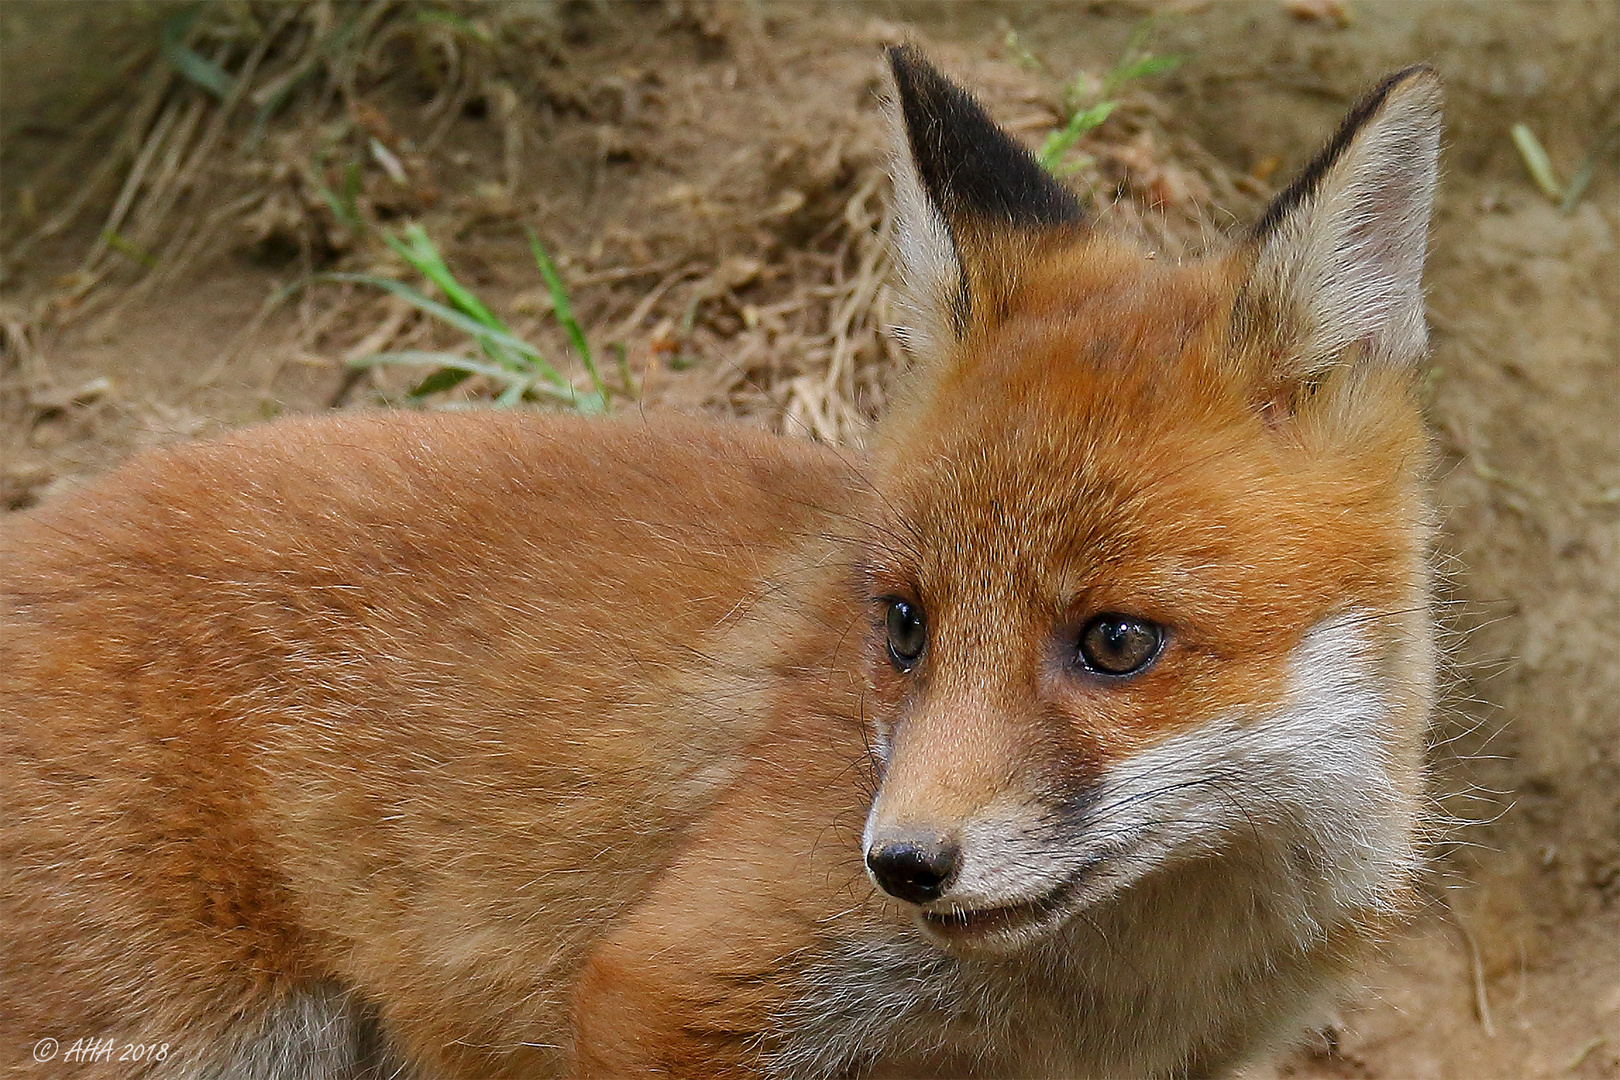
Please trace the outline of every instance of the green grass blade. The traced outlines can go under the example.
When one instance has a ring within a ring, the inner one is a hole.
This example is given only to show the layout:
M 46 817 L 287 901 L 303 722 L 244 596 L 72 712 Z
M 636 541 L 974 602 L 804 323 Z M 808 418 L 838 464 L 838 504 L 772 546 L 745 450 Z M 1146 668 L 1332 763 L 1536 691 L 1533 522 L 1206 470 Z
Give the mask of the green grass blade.
M 1163 74 L 1175 69 L 1182 63 L 1183 57 L 1176 55 L 1157 56 L 1150 53 L 1135 55 L 1128 53 L 1103 79 L 1103 96 L 1112 98 L 1130 82 Z
M 525 381 L 521 374 L 452 353 L 423 350 L 402 350 L 365 355 L 349 361 L 349 366 L 359 368 L 375 366 L 430 365 L 457 371 L 464 375 L 481 375 L 504 382 Z
M 493 330 L 505 333 L 510 329 L 453 276 L 436 247 L 419 224 L 412 223 L 406 227 L 403 241 L 383 231 L 383 239 L 419 272 L 440 288 L 454 307 Z M 529 364 L 497 345 L 481 341 L 479 346 L 492 359 L 518 371 Z
M 408 391 L 408 396 L 413 399 L 421 399 L 433 394 L 451 389 L 470 377 L 470 373 L 450 367 L 443 367 L 434 371 L 422 379 Z
M 1149 54 L 1139 58 L 1123 66 L 1119 71 L 1119 85 L 1130 81 L 1148 78 L 1168 73 L 1178 67 L 1184 59 L 1178 55 L 1168 55 L 1158 56 Z
M 198 53 L 185 44 L 185 39 L 204 6 L 200 2 L 187 6 L 164 21 L 160 30 L 161 51 L 166 60 L 179 74 L 222 101 L 229 96 L 234 86 L 234 79 L 218 64 Z
M 351 367 L 436 365 L 436 369 L 416 383 L 406 394 L 410 399 L 422 399 L 432 394 L 452 389 L 475 373 L 506 384 L 505 393 L 515 388 L 520 395 L 529 384 L 529 380 L 505 369 L 470 360 L 457 354 L 415 350 L 372 354 L 349 361 Z
M 1620 123 L 1616 123 L 1601 138 L 1577 168 L 1564 188 L 1564 197 L 1559 209 L 1565 215 L 1572 214 L 1583 196 L 1599 165 L 1605 157 L 1620 149 Z
M 1530 176 L 1544 195 L 1556 203 L 1561 201 L 1564 193 L 1562 186 L 1558 180 L 1549 156 L 1531 129 L 1525 123 L 1515 123 L 1510 129 L 1510 135 Z
M 1076 113 L 1065 128 L 1074 132 L 1076 138 L 1098 127 L 1108 119 L 1119 103 L 1113 100 L 1105 100 L 1089 108 Z
M 157 266 L 158 259 L 150 253 L 113 230 L 102 230 L 101 237 L 109 248 L 135 261 L 148 270 Z
M 1048 135 L 1037 155 L 1039 162 L 1049 171 L 1056 172 L 1064 155 L 1074 146 L 1083 135 L 1099 126 L 1108 118 L 1118 105 L 1116 101 L 1108 100 L 1076 112 L 1064 127 Z
M 412 398 L 456 385 L 462 378 L 445 382 L 443 386 L 431 384 L 444 371 L 456 372 L 462 376 L 481 375 L 504 384 L 502 397 L 515 392 L 518 398 L 527 392 L 573 406 L 582 413 L 594 413 L 606 411 L 598 395 L 593 392 L 581 394 L 566 382 L 557 387 L 536 381 L 531 376 L 451 353 L 421 350 L 401 350 L 367 355 L 348 362 L 351 367 L 436 365 L 441 371 L 430 375 L 409 392 Z
M 442 290 L 452 305 L 490 329 L 505 332 L 509 328 L 453 276 L 437 249 L 419 224 L 412 223 L 406 226 L 403 240 L 386 232 L 382 233 L 384 240 L 416 270 Z
M 418 309 L 473 337 L 481 342 L 489 341 L 524 357 L 522 365 L 508 364 L 502 366 L 510 373 L 524 374 L 532 372 L 560 387 L 570 386 L 569 382 L 546 362 L 535 347 L 502 329 L 494 329 L 454 309 L 430 299 L 418 291 L 399 281 L 378 275 L 340 272 L 327 272 L 312 276 L 311 280 L 356 283 L 377 287 L 399 297 Z
M 605 406 L 607 401 L 607 391 L 597 369 L 587 340 L 573 313 L 565 285 L 533 230 L 526 230 L 532 254 L 549 291 L 555 316 L 564 328 L 576 353 L 585 367 L 597 395 Z
M 318 180 L 314 181 L 317 193 L 321 196 L 340 224 L 362 231 L 366 227 L 358 212 L 357 201 L 360 183 L 360 178 L 357 165 L 351 164 L 345 174 L 344 190 L 341 195 L 333 191 Z M 311 170 L 315 175 L 319 175 L 320 169 L 317 167 Z
M 1060 129 L 1047 134 L 1037 154 L 1037 161 L 1049 172 L 1056 172 L 1063 156 L 1077 139 L 1068 137 L 1066 129 Z

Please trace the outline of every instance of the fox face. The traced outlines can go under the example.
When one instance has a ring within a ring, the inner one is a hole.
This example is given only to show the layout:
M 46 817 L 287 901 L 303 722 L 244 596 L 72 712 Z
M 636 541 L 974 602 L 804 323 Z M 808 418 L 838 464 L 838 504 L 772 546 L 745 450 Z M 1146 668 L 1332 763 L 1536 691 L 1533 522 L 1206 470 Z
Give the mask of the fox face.
M 1415 805 L 1432 668 L 1426 560 L 1425 439 L 1410 383 L 1425 345 L 1420 271 L 1439 142 L 1438 81 L 1424 68 L 1394 75 L 1358 106 L 1329 145 L 1230 252 L 1178 266 L 1155 258 L 1089 224 L 1078 201 L 913 50 L 895 49 L 891 113 L 905 324 L 897 329 L 914 356 L 916 393 L 885 430 L 876 463 L 877 523 L 860 562 L 870 738 L 880 781 L 863 834 L 866 868 L 882 891 L 911 905 L 922 932 L 952 952 L 1009 951 L 1049 936 L 1080 913 L 1159 869 L 1218 858 L 1310 893 L 1308 924 L 1397 908 L 1415 862 Z

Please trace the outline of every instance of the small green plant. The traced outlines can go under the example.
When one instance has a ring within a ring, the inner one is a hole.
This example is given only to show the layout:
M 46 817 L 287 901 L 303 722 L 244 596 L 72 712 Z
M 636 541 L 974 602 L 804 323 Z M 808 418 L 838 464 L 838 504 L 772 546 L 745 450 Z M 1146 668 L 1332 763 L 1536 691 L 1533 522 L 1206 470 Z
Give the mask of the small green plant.
M 520 338 L 451 272 L 440 253 L 420 224 L 411 223 L 398 235 L 378 230 L 385 243 L 445 296 L 442 304 L 402 281 L 376 274 L 337 272 L 319 274 L 312 280 L 356 283 L 380 288 L 430 316 L 469 335 L 480 353 L 479 359 L 450 351 L 410 350 L 379 352 L 349 361 L 354 368 L 394 365 L 433 368 L 408 391 L 407 398 L 418 403 L 433 393 L 451 389 L 472 375 L 484 376 L 500 387 L 493 404 L 507 408 L 525 400 L 551 400 L 584 414 L 611 412 L 609 393 L 596 366 L 591 347 L 575 317 L 567 289 L 545 249 L 532 230 L 526 230 L 531 253 L 550 296 L 553 313 L 590 378 L 593 389 L 582 392 L 551 365 L 534 345 Z M 365 228 L 354 204 L 355 178 L 351 169 L 343 194 L 322 191 L 337 218 L 354 227 Z M 620 351 L 626 392 L 634 392 Z
M 409 398 L 418 401 L 433 393 L 448 390 L 473 375 L 482 375 L 501 387 L 493 404 L 507 408 L 527 399 L 547 399 L 567 405 L 579 413 L 604 413 L 611 410 L 607 389 L 600 376 L 589 345 L 575 317 L 564 284 L 535 234 L 528 234 L 531 251 L 550 294 L 554 313 L 591 380 L 593 390 L 580 392 L 547 361 L 536 347 L 513 334 L 507 325 L 453 275 L 421 225 L 406 226 L 403 237 L 382 232 L 383 239 L 417 271 L 440 290 L 448 303 L 437 302 L 406 283 L 376 274 L 330 273 L 319 275 L 320 280 L 358 283 L 384 289 L 426 314 L 470 335 L 482 355 L 482 360 L 450 352 L 415 350 L 383 352 L 357 358 L 350 365 L 361 368 L 383 365 L 421 366 L 434 368 L 407 393 Z
M 1573 213 L 1603 159 L 1620 149 L 1620 123 L 1613 124 L 1597 140 L 1592 149 L 1574 172 L 1567 184 L 1561 183 L 1549 155 L 1530 127 L 1523 123 L 1515 123 L 1510 129 L 1510 136 L 1531 178 L 1546 197 L 1557 205 L 1565 215 Z
M 1176 55 L 1156 55 L 1145 47 L 1153 26 L 1152 19 L 1143 21 L 1132 34 L 1119 60 L 1100 80 L 1086 72 L 1077 73 L 1063 88 L 1063 107 L 1069 118 L 1063 125 L 1048 134 L 1036 156 L 1048 171 L 1060 176 L 1070 174 L 1086 167 L 1088 159 L 1067 160 L 1069 153 L 1081 138 L 1104 123 L 1119 105 L 1119 94 L 1132 82 L 1167 73 L 1179 65 L 1183 58 Z M 1021 45 L 1015 31 L 1008 30 L 1006 43 L 1023 66 L 1041 66 L 1039 61 Z
M 1515 123 L 1510 130 L 1510 135 L 1532 180 L 1551 201 L 1558 202 L 1563 198 L 1563 187 L 1557 177 L 1548 154 L 1529 126 L 1523 123 Z

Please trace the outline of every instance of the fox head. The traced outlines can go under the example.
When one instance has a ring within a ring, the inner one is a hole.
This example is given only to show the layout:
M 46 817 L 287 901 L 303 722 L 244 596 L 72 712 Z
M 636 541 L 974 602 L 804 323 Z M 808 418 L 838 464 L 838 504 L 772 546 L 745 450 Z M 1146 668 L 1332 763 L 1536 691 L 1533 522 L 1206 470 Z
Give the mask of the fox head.
M 1426 444 L 1412 383 L 1425 343 L 1421 273 L 1440 137 L 1438 78 L 1421 66 L 1390 76 L 1356 107 L 1324 149 L 1228 252 L 1185 264 L 1157 258 L 1089 223 L 1079 201 L 912 48 L 889 52 L 902 341 L 914 357 L 911 394 L 884 427 L 877 455 L 878 520 L 858 572 L 871 615 L 866 644 L 868 715 L 879 781 L 862 842 L 877 887 L 912 906 L 923 930 L 949 949 L 1007 950 L 1047 936 L 1082 910 L 1159 871 L 1205 859 L 1308 898 L 1310 924 L 1397 907 L 1415 860 L 1415 812 L 1432 669 L 1424 489 Z

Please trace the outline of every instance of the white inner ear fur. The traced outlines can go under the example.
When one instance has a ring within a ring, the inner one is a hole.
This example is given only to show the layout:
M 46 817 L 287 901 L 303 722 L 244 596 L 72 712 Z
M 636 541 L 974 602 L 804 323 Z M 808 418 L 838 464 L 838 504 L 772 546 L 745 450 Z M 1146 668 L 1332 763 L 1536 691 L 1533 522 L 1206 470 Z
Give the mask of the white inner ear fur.
M 1300 373 L 1319 372 L 1350 346 L 1359 344 L 1366 360 L 1393 365 L 1414 364 L 1424 352 L 1427 340 L 1421 280 L 1428 224 L 1437 179 L 1441 92 L 1436 77 L 1420 72 L 1392 89 L 1379 110 L 1359 131 L 1315 191 L 1280 222 L 1261 250 L 1254 282 L 1278 303 L 1277 312 L 1292 323 Z
M 890 139 L 890 167 L 894 204 L 894 247 L 900 272 L 896 309 L 900 319 L 890 328 L 915 359 L 928 359 L 942 354 L 954 337 L 951 314 L 953 293 L 960 287 L 961 271 L 956 250 L 943 216 L 925 190 L 913 160 L 904 117 L 896 95 L 892 93 L 885 107 Z

